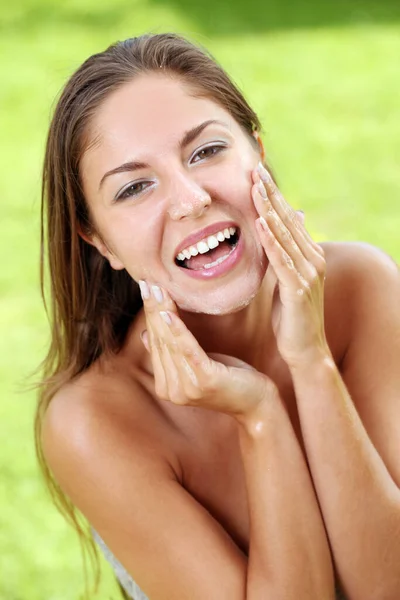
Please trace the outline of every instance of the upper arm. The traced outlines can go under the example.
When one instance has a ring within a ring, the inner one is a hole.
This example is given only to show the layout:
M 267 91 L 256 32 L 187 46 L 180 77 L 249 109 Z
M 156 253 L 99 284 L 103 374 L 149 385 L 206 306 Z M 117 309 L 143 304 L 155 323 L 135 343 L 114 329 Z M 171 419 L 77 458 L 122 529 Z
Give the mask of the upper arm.
M 62 489 L 98 532 L 112 552 L 148 596 L 153 600 L 187 599 L 244 600 L 246 585 L 247 559 L 220 524 L 180 485 L 167 461 L 161 459 L 153 443 L 142 431 L 134 432 L 114 415 L 99 418 L 72 401 L 67 408 L 66 403 L 61 403 L 50 411 L 44 427 L 43 442 L 46 459 Z
M 352 314 L 352 324 L 349 344 L 344 358 L 342 372 L 343 378 L 370 438 L 384 462 L 395 483 L 400 487 L 400 298 L 400 278 L 399 269 L 392 259 L 380 250 L 366 244 L 354 244 L 350 251 L 348 267 L 351 276 Z

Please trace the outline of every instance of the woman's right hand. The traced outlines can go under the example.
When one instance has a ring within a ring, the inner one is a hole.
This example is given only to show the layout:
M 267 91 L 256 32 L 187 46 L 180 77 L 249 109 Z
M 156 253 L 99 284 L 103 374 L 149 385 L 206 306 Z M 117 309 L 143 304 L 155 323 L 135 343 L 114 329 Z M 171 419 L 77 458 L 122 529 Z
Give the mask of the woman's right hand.
M 279 393 L 276 385 L 272 380 L 237 358 L 221 354 L 206 354 L 193 335 L 178 316 L 176 305 L 166 291 L 155 285 L 140 280 L 139 284 L 142 295 L 146 320 L 147 332 L 143 341 L 152 358 L 156 393 L 159 398 L 176 404 L 200 407 L 225 413 L 242 420 L 252 416 L 264 405 L 279 400 Z

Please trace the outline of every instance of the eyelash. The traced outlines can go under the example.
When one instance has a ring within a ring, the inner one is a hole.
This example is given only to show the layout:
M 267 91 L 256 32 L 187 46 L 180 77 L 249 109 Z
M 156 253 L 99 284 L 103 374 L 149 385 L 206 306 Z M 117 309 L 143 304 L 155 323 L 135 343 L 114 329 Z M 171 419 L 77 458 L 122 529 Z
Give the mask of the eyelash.
M 227 145 L 221 143 L 219 144 L 213 144 L 204 147 L 199 150 L 191 157 L 190 162 L 199 162 L 192 160 L 197 157 L 202 153 L 211 150 L 211 156 L 207 156 L 199 160 L 206 160 L 213 157 L 217 155 L 221 152 L 226 149 Z M 138 181 L 130 185 L 122 190 L 120 194 L 116 196 L 115 201 L 119 201 L 131 197 L 137 196 L 141 194 L 146 188 L 142 189 L 138 192 L 132 192 L 132 190 L 138 186 L 142 186 L 147 183 L 152 183 L 145 181 Z
M 226 149 L 226 145 L 221 143 L 217 144 L 214 143 L 204 147 L 199 150 L 192 156 L 191 160 L 192 160 L 197 156 L 198 156 L 203 152 L 207 151 L 208 150 L 212 150 L 215 152 L 212 152 L 211 156 L 214 156 L 218 154 L 222 151 Z M 203 159 L 205 160 L 211 157 L 207 157 Z
M 130 197 L 137 196 L 142 192 L 143 192 L 145 188 L 137 192 L 132 192 L 132 190 L 138 186 L 142 186 L 147 183 L 149 183 L 150 182 L 143 181 L 139 181 L 134 183 L 129 185 L 129 186 L 122 190 L 120 194 L 116 196 L 115 201 L 118 201 L 126 199 Z

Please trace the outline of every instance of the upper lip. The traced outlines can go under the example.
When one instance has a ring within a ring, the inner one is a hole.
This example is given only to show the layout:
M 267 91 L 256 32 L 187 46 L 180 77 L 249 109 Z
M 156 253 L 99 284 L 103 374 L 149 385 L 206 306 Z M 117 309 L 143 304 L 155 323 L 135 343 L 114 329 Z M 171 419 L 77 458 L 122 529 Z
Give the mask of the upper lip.
M 202 229 L 192 233 L 181 241 L 175 249 L 174 260 L 180 252 L 186 248 L 196 244 L 201 240 L 218 232 L 226 228 L 233 227 L 237 228 L 237 225 L 232 221 L 223 221 L 214 223 Z

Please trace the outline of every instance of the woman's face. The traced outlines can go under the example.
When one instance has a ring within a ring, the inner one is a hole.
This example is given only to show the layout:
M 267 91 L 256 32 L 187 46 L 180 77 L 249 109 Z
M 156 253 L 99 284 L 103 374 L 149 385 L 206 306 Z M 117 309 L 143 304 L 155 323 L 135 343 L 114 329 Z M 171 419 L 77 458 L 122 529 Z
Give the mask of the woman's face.
M 197 97 L 182 81 L 159 74 L 147 74 L 122 87 L 106 100 L 96 114 L 90 131 L 93 142 L 82 158 L 81 169 L 84 191 L 96 229 L 100 233 L 91 240 L 116 270 L 124 267 L 134 280 L 144 279 L 166 288 L 182 310 L 212 314 L 227 314 L 247 305 L 260 288 L 268 262 L 256 235 L 255 220 L 258 216 L 251 197 L 251 172 L 261 158 L 258 149 L 227 111 L 211 100 Z M 211 246 L 220 245 L 205 252 L 204 240 Z M 229 238 L 226 229 L 235 228 L 235 233 Z M 189 253 L 190 259 L 185 259 L 182 249 Z

